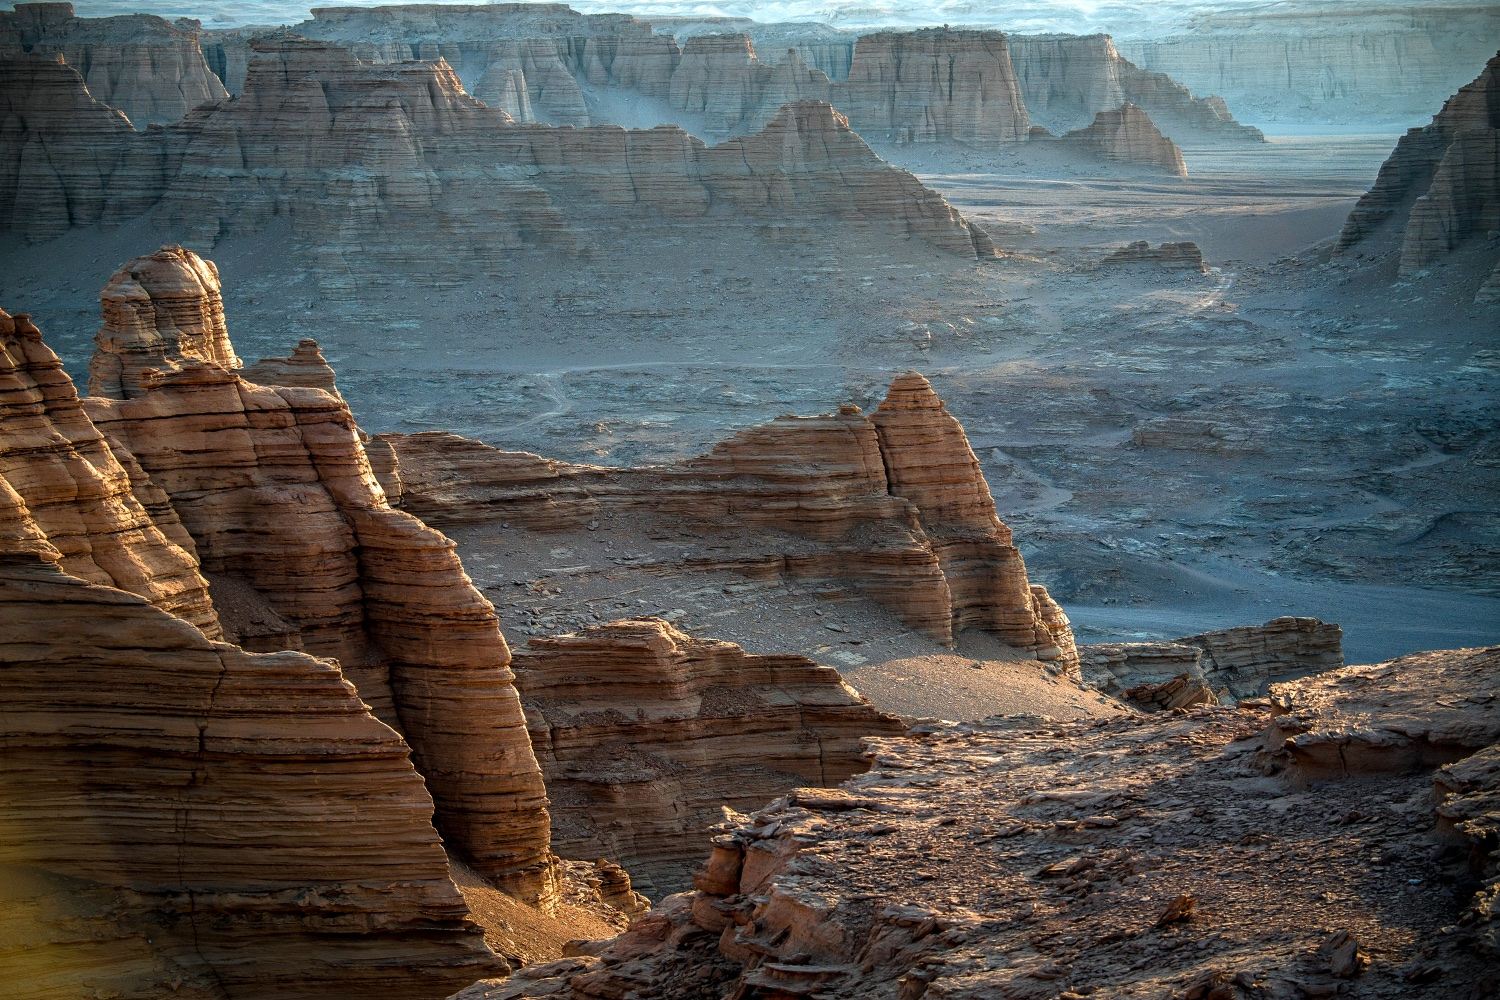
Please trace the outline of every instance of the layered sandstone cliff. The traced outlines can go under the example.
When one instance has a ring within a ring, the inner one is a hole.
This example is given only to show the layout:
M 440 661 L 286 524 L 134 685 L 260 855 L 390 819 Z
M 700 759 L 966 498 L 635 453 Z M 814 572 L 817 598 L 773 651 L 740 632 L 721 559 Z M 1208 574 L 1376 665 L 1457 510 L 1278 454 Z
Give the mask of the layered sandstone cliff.
M 390 509 L 373 475 L 344 401 L 319 389 L 257 386 L 239 378 L 223 322 L 216 271 L 189 251 L 170 247 L 127 263 L 104 289 L 105 317 L 91 371 L 100 391 L 117 398 L 88 398 L 88 414 L 114 447 L 130 454 L 176 509 L 206 572 L 240 579 L 297 629 L 304 650 L 336 659 L 377 714 L 404 734 L 436 802 L 438 826 L 480 871 L 524 898 L 545 902 L 555 893 L 541 779 L 529 749 L 494 610 L 471 586 L 448 540 L 409 515 Z M 298 518 L 283 516 L 288 503 L 296 503 Z
M 1400 274 L 1411 275 L 1463 247 L 1478 244 L 1500 227 L 1500 53 L 1490 60 L 1478 77 L 1448 100 L 1429 125 L 1407 131 L 1382 167 L 1374 184 L 1353 209 L 1340 234 L 1338 254 L 1379 254 L 1398 244 Z
M 57 56 L 0 54 L 0 227 L 32 240 L 52 238 L 72 227 L 119 222 L 146 211 L 161 195 L 163 183 L 163 150 L 136 135 L 125 115 L 93 98 L 76 69 Z
M 935 28 L 912 32 L 884 32 L 862 36 L 855 46 L 849 73 L 835 91 L 834 102 L 847 114 L 858 132 L 894 142 L 927 142 L 948 140 L 977 144 L 1020 141 L 1026 138 L 1031 124 L 1011 62 L 1006 36 L 998 32 L 962 31 Z
M 196 106 L 221 100 L 228 95 L 217 76 L 209 69 L 200 50 L 196 22 L 173 22 L 148 14 L 100 18 L 76 18 L 71 2 L 17 3 L 12 11 L 0 11 L 0 59 L 15 59 L 27 54 L 60 57 L 79 72 L 93 98 L 125 113 L 137 128 L 177 121 Z
M 1050 725 L 1018 720 L 933 728 L 925 739 L 875 740 L 875 767 L 838 790 L 798 789 L 716 839 L 691 893 L 670 897 L 615 940 L 590 945 L 585 954 L 460 992 L 461 1000 L 608 997 L 632 992 L 673 1000 L 722 995 L 850 998 L 1148 996 L 1228 1000 L 1286 996 L 1449 996 L 1486 989 L 1494 961 L 1497 793 L 1496 649 L 1424 653 L 1374 667 L 1353 668 L 1278 690 L 1279 702 Z M 1348 764 L 1312 777 L 1299 762 L 1318 747 L 1346 750 Z M 1433 851 L 1434 820 L 1454 848 Z
M 1059 141 L 1066 146 L 1114 162 L 1145 167 L 1181 177 L 1187 177 L 1187 170 L 1180 148 L 1160 132 L 1148 114 L 1138 106 L 1127 102 L 1115 110 L 1099 112 L 1088 127 L 1064 134 Z
M 617 512 L 632 519 L 661 519 L 659 531 L 681 535 L 683 572 L 723 569 L 748 576 L 841 581 L 893 612 L 904 624 L 948 645 L 966 628 L 989 633 L 1027 654 L 1074 672 L 1077 662 L 1067 618 L 1041 587 L 1031 584 L 1007 526 L 1000 520 L 965 433 L 923 377 L 913 373 L 894 379 L 884 403 L 868 417 L 854 405 L 817 417 L 783 417 L 735 435 L 702 456 L 671 466 L 619 470 L 559 463 L 531 455 L 505 452 L 449 434 L 385 435 L 399 458 L 404 507 L 438 524 L 515 522 L 540 531 L 579 526 Z
M 129 453 L 95 429 L 58 361 L 26 317 L 0 314 L 0 662 L 5 822 L 0 823 L 0 957 L 16 995 L 313 997 L 352 983 L 371 995 L 407 999 L 499 968 L 448 876 L 447 862 L 431 821 L 433 802 L 400 734 L 376 719 L 335 663 L 294 651 L 257 655 L 226 644 L 190 537 L 173 506 Z
M 1143 108 L 1170 136 L 1258 141 L 1264 138 L 1258 130 L 1235 121 L 1222 97 L 1195 97 L 1187 88 L 1166 74 L 1144 70 L 1120 55 L 1112 38 L 1107 35 L 1011 36 L 1010 42 L 1011 57 L 1032 122 L 1058 132 L 1087 126 L 1100 112 L 1113 110 L 1128 102 Z
M 241 96 L 195 113 L 174 128 L 142 137 L 94 101 L 68 68 L 32 59 L 0 66 L 18 85 L 2 99 L 43 112 L 6 118 L 18 151 L 0 177 L 0 202 L 10 213 L 4 221 L 34 237 L 52 236 L 68 226 L 122 220 L 153 206 L 161 220 L 202 241 L 261 228 L 286 217 L 328 287 L 358 288 L 359 276 L 393 268 L 441 284 L 460 280 L 450 262 L 456 253 L 474 266 L 492 270 L 506 254 L 530 244 L 570 251 L 587 245 L 592 226 L 619 226 L 622 210 L 678 225 L 770 218 L 811 228 L 827 220 L 919 239 L 964 256 L 993 256 L 988 238 L 913 176 L 880 161 L 829 106 L 805 102 L 782 106 L 762 130 L 720 147 L 707 147 L 680 129 L 558 128 L 517 123 L 468 96 L 445 61 L 372 65 L 329 43 L 282 37 L 259 42 Z
M 1121 694 L 1130 700 L 1147 700 L 1160 707 L 1158 688 L 1180 677 L 1185 681 L 1172 692 L 1202 689 L 1212 693 L 1214 702 L 1227 702 L 1265 694 L 1270 681 L 1301 675 L 1321 673 L 1343 666 L 1341 627 L 1315 619 L 1285 616 L 1258 626 L 1242 626 L 1202 633 L 1165 642 L 1115 643 L 1091 644 L 1078 647 L 1084 678 L 1108 692 Z
M 751 655 L 732 643 L 692 637 L 659 620 L 626 620 L 559 637 L 535 638 L 514 660 L 516 679 L 552 804 L 554 849 L 565 856 L 617 858 L 630 872 L 635 885 L 655 894 L 685 889 L 708 828 L 724 820 L 726 809 L 751 810 L 799 785 L 832 786 L 865 769 L 861 740 L 867 736 L 900 734 L 905 726 L 873 709 L 831 669 L 793 655 Z
M 1392 123 L 1402 127 L 1429 114 L 1438 103 L 1472 77 L 1472 69 L 1492 54 L 1500 34 L 1500 12 L 1492 4 L 1384 2 L 1351 7 L 1338 4 L 1281 5 L 1249 11 L 1218 11 L 1199 14 L 1182 30 L 1156 37 L 1121 38 L 1120 45 L 1127 57 L 1147 69 L 1166 73 L 1198 92 L 1221 94 L 1235 108 L 1259 121 L 1320 121 L 1357 124 Z

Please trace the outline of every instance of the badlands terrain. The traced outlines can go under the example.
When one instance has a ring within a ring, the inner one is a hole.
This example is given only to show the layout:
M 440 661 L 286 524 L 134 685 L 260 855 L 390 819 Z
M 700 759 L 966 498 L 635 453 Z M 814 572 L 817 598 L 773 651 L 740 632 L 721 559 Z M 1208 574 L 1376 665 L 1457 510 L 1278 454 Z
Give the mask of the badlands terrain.
M 0 997 L 767 998 L 1273 1000 L 1500 996 L 1500 63 L 1500 11 L 1480 3 L 856 4 L 401 4 L 365 8 L 110 2 L 0 11 Z

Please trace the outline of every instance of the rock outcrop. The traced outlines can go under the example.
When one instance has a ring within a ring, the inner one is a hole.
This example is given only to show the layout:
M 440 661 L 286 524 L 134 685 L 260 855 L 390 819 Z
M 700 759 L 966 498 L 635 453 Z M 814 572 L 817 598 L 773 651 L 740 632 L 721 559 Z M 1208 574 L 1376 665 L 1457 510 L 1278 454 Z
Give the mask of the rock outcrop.
M 1136 241 L 1110 253 L 1101 260 L 1100 265 L 1108 267 L 1132 267 L 1142 265 L 1173 270 L 1187 270 L 1206 274 L 1207 268 L 1200 249 L 1194 242 L 1163 243 L 1153 247 L 1148 241 Z
M 892 611 L 904 623 L 947 645 L 965 628 L 987 632 L 1029 655 L 1076 673 L 1076 653 L 1068 619 L 1041 587 L 1031 584 L 1008 528 L 998 517 L 981 471 L 961 427 L 922 376 L 912 373 L 894 379 L 884 403 L 868 417 L 852 405 L 818 417 L 783 417 L 735 435 L 707 453 L 676 465 L 625 470 L 566 465 L 532 455 L 509 453 L 448 434 L 382 435 L 398 455 L 404 507 L 437 524 L 516 522 L 541 532 L 612 516 L 663 519 L 659 530 L 684 538 L 683 572 L 713 568 L 747 575 L 842 581 Z
M 1500 225 L 1500 56 L 1493 57 L 1478 78 L 1450 98 L 1428 126 L 1408 130 L 1381 169 L 1373 186 L 1357 203 L 1340 234 L 1337 252 L 1342 255 L 1381 254 L 1399 245 L 1399 274 L 1412 275 L 1462 247 L 1486 240 Z
M 1059 142 L 1069 147 L 1113 162 L 1145 167 L 1181 177 L 1187 177 L 1187 169 L 1180 149 L 1160 132 L 1145 111 L 1133 104 L 1127 103 L 1114 110 L 1099 112 L 1088 127 L 1062 135 Z
M 1198 634 L 1164 642 L 1090 644 L 1078 647 L 1084 678 L 1104 691 L 1159 705 L 1162 692 L 1150 690 L 1184 677 L 1187 685 L 1173 687 L 1170 697 L 1195 687 L 1205 688 L 1217 701 L 1232 702 L 1239 699 L 1264 695 L 1271 680 L 1329 671 L 1343 666 L 1341 627 L 1312 618 L 1286 616 L 1255 626 L 1241 626 Z
M 105 318 L 91 371 L 102 396 L 83 401 L 89 416 L 114 451 L 137 463 L 150 496 L 168 504 L 188 532 L 204 572 L 240 583 L 294 630 L 301 649 L 336 661 L 379 718 L 403 734 L 436 802 L 438 827 L 480 872 L 522 898 L 549 906 L 556 896 L 542 784 L 507 665 L 509 654 L 492 606 L 469 584 L 451 542 L 410 515 L 391 509 L 373 476 L 356 427 L 343 400 L 317 388 L 255 386 L 240 377 L 224 323 L 216 269 L 187 250 L 170 247 L 122 266 L 102 294 Z
M 199 105 L 219 101 L 228 96 L 218 77 L 210 70 L 199 47 L 196 22 L 173 22 L 148 14 L 98 18 L 76 18 L 71 2 L 17 3 L 12 11 L 0 11 L 0 60 L 19 58 L 26 54 L 61 57 L 80 74 L 93 98 L 125 113 L 137 128 L 174 122 Z
M 605 997 L 635 993 L 671 1000 L 708 996 L 943 997 L 1161 996 L 1239 1000 L 1268 996 L 1449 996 L 1484 990 L 1493 977 L 1496 767 L 1495 649 L 1431 653 L 1311 679 L 1305 693 L 1283 693 L 1292 713 L 1260 703 L 1051 725 L 1022 720 L 933 727 L 924 739 L 874 740 L 875 767 L 836 790 L 797 790 L 716 839 L 692 892 L 668 898 L 616 939 L 588 946 L 586 953 L 462 991 L 461 1000 Z M 1310 793 L 1288 764 L 1315 731 L 1332 741 L 1370 731 L 1349 781 L 1324 780 Z M 1476 854 L 1478 892 L 1463 849 L 1434 854 L 1431 835 L 1435 818 Z M 1439 732 L 1449 752 L 1419 761 L 1411 747 Z M 1282 747 L 1292 718 L 1314 727 Z M 1307 920 L 1307 899 L 1316 899 L 1318 920 Z M 1455 896 L 1468 915 L 1454 924 Z
M 861 36 L 855 46 L 848 75 L 835 89 L 833 100 L 860 133 L 899 143 L 946 141 L 981 144 L 1022 141 L 1029 135 L 1030 121 L 1011 62 L 1006 36 L 993 31 L 960 31 L 938 28 L 907 32 L 883 32 Z
M 69 226 L 123 220 L 154 205 L 161 219 L 201 242 L 258 230 L 284 217 L 326 286 L 353 292 L 365 276 L 386 270 L 417 271 L 436 286 L 463 280 L 453 255 L 491 271 L 506 254 L 527 245 L 572 252 L 588 245 L 591 226 L 617 226 L 624 210 L 678 225 L 771 219 L 809 227 L 828 219 L 926 241 L 964 256 L 994 256 L 993 244 L 934 191 L 877 158 L 828 105 L 804 102 L 782 106 L 760 132 L 711 148 L 676 127 L 631 131 L 610 127 L 571 129 L 517 123 L 468 96 L 445 61 L 368 65 L 333 44 L 285 37 L 254 42 L 256 52 L 240 97 L 195 112 L 174 128 L 140 136 L 89 96 L 68 68 L 34 59 L 0 65 L 0 74 L 16 73 L 17 90 L 2 99 L 55 111 L 6 117 L 19 152 L 0 176 L 0 203 L 29 236 L 48 237 Z M 54 167 L 54 157 L 83 153 Z
M 1100 112 L 1115 110 L 1129 102 L 1143 108 L 1168 135 L 1220 140 L 1261 141 L 1265 138 L 1259 130 L 1235 121 L 1222 97 L 1197 98 L 1187 88 L 1166 74 L 1144 70 L 1121 56 L 1109 35 L 1010 36 L 1011 57 L 1031 121 L 1057 132 L 1086 127 Z
M 0 228 L 34 241 L 54 237 L 71 227 L 115 223 L 144 212 L 160 197 L 163 185 L 164 151 L 136 135 L 125 115 L 93 98 L 76 70 L 56 55 L 0 55 Z
M 0 314 L 0 668 L 5 822 L 0 824 L 0 952 L 10 989 L 26 995 L 315 997 L 350 983 L 373 996 L 407 999 L 504 969 L 467 915 L 431 821 L 433 803 L 399 733 L 376 719 L 335 663 L 296 651 L 256 655 L 227 644 L 189 537 L 174 509 L 130 455 L 106 439 L 85 414 L 70 380 L 27 317 Z
M 552 805 L 554 850 L 569 857 L 608 857 L 622 862 L 637 886 L 655 894 L 685 889 L 709 827 L 723 821 L 726 809 L 751 810 L 799 785 L 832 786 L 865 769 L 861 740 L 867 736 L 900 734 L 906 727 L 872 708 L 832 670 L 799 656 L 750 655 L 733 643 L 690 637 L 661 620 L 626 620 L 559 637 L 535 638 L 514 659 L 516 678 Z

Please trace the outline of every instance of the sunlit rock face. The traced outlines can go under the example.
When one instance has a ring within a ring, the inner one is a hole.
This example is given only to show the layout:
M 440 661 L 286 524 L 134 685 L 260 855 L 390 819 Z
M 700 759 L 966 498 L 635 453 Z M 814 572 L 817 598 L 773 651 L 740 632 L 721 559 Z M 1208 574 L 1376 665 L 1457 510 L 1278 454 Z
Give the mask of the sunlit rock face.
M 79 71 L 94 99 L 123 111 L 137 128 L 176 121 L 197 105 L 222 100 L 228 94 L 217 76 L 210 70 L 199 47 L 196 23 L 175 23 L 147 14 L 102 18 L 76 18 L 72 3 L 20 3 L 11 11 L 0 11 L 0 59 L 16 58 L 24 54 L 59 56 Z
M 1399 247 L 1399 274 L 1409 276 L 1442 263 L 1457 250 L 1470 247 L 1500 271 L 1500 251 L 1494 251 L 1492 234 L 1500 228 L 1500 53 L 1493 56 L 1478 77 L 1451 97 L 1426 127 L 1411 129 L 1402 137 L 1369 191 L 1361 198 L 1345 222 L 1336 252 L 1347 257 L 1381 255 Z M 1489 301 L 1488 281 L 1477 292 L 1478 301 Z
M 120 442 L 91 421 L 56 357 L 27 318 L 0 313 L 0 664 L 3 807 L 0 825 L 0 949 L 10 990 L 37 996 L 317 997 L 340 985 L 394 1000 L 504 969 L 467 915 L 432 823 L 433 801 L 400 733 L 376 718 L 337 663 L 291 649 L 259 655 L 230 644 L 199 567 L 198 548 L 168 495 Z M 180 442 L 189 420 L 175 414 L 153 432 Z M 249 475 L 244 463 L 221 470 L 226 482 Z

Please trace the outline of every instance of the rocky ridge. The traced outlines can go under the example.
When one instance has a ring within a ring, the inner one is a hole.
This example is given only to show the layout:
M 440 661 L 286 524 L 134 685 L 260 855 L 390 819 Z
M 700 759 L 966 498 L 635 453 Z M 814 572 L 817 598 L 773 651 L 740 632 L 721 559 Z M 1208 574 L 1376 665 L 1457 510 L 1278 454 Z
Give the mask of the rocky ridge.
M 884 403 L 868 417 L 852 406 L 818 417 L 785 417 L 739 433 L 700 457 L 671 466 L 621 470 L 559 463 L 537 456 L 503 451 L 450 434 L 383 435 L 398 457 L 404 508 L 438 525 L 515 523 L 543 533 L 613 518 L 670 517 L 672 526 L 659 529 L 681 537 L 680 572 L 728 571 L 745 577 L 843 581 L 941 644 L 951 645 L 965 628 L 987 632 L 1017 650 L 1076 674 L 1076 654 L 1067 618 L 1042 587 L 1031 584 L 1007 526 L 998 519 L 989 490 L 962 429 L 920 374 L 895 378 Z
M 751 810 L 798 785 L 832 786 L 867 768 L 861 740 L 872 735 L 900 735 L 906 726 L 872 709 L 834 670 L 795 655 L 750 655 L 732 643 L 689 636 L 661 620 L 624 620 L 565 635 L 534 639 L 514 659 L 516 679 L 551 802 L 554 850 L 566 856 L 615 858 L 630 871 L 632 883 L 652 894 L 684 890 L 708 829 L 724 820 L 727 810 Z
M 876 767 L 835 792 L 799 789 L 715 839 L 694 891 L 668 898 L 619 938 L 590 945 L 583 954 L 457 993 L 462 1000 L 615 997 L 630 989 L 670 1000 L 711 995 L 944 998 L 1148 995 L 1232 1000 L 1339 995 L 1373 998 L 1479 995 L 1493 987 L 1496 649 L 1434 652 L 1283 685 L 1274 708 L 1263 702 L 1063 725 L 1014 720 L 932 728 L 921 740 L 875 741 Z M 1322 774 L 1308 791 L 1303 748 L 1365 740 L 1345 772 Z M 1422 732 L 1443 734 L 1445 754 L 1421 758 L 1409 742 Z M 1430 836 L 1436 822 L 1453 846 L 1434 853 Z M 1481 880 L 1476 893 L 1467 862 L 1471 851 Z
M 80 74 L 93 98 L 125 113 L 136 127 L 176 122 L 196 106 L 225 99 L 228 95 L 218 76 L 208 68 L 199 45 L 197 22 L 171 22 L 148 13 L 104 18 L 76 17 L 72 2 L 17 3 L 12 11 L 0 11 L 0 61 L 28 55 L 61 57 Z
M 1486 262 L 1494 248 L 1493 232 L 1500 229 L 1500 54 L 1495 55 L 1477 78 L 1448 100 L 1429 125 L 1407 131 L 1381 169 L 1374 184 L 1351 211 L 1338 240 L 1336 254 L 1347 256 L 1383 255 L 1399 246 L 1398 274 L 1408 277 L 1466 247 L 1476 247 Z M 1500 263 L 1485 265 L 1485 274 Z
M 587 247 L 590 227 L 619 225 L 623 210 L 672 226 L 768 219 L 815 229 L 833 219 L 846 226 L 886 229 L 969 257 L 995 254 L 987 238 L 915 177 L 880 161 L 829 107 L 807 102 L 783 106 L 761 132 L 710 148 L 679 129 L 560 128 L 520 124 L 468 96 L 445 61 L 368 65 L 336 45 L 291 38 L 257 41 L 243 92 L 232 100 L 200 109 L 171 129 L 138 136 L 89 96 L 75 72 L 37 59 L 0 63 L 19 83 L 12 100 L 44 111 L 36 117 L 20 115 L 19 148 L 89 153 L 63 169 L 49 156 L 22 156 L 0 179 L 0 206 L 38 194 L 42 207 L 23 216 L 26 235 L 46 238 L 71 225 L 120 221 L 155 205 L 154 216 L 202 242 L 259 229 L 287 216 L 326 284 L 356 287 L 361 273 L 425 264 L 432 282 L 454 281 L 447 256 L 456 253 L 491 271 L 507 253 L 526 244 L 577 253 Z

